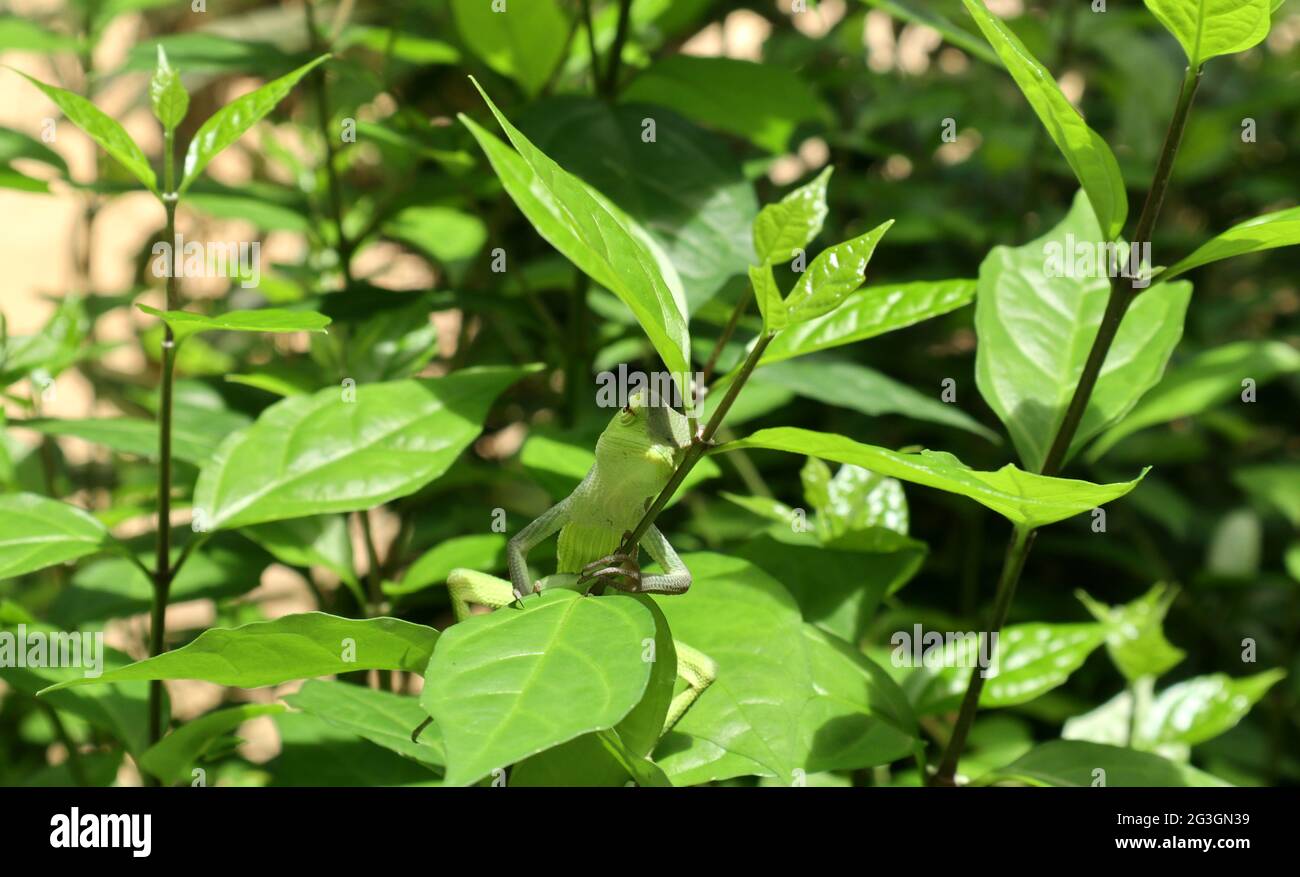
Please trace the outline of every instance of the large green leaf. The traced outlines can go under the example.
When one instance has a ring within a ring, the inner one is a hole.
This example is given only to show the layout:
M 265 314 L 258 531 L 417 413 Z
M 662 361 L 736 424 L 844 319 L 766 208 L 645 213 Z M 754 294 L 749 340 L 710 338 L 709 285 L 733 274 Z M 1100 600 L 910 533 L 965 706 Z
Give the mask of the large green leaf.
M 830 119 L 830 113 L 813 89 L 790 67 L 719 57 L 698 57 L 680 54 L 671 54 L 659 60 L 635 78 L 622 93 L 622 100 L 649 103 L 668 107 L 698 122 L 744 138 L 772 153 L 783 153 L 799 125 Z
M 613 728 L 588 733 L 525 759 L 510 771 L 511 786 L 560 786 L 607 787 L 623 786 L 631 779 L 644 786 L 668 786 L 672 783 L 649 758 L 661 736 L 677 681 L 678 657 L 672 634 L 660 608 L 648 596 L 638 595 L 637 599 L 653 614 L 655 623 L 654 654 L 650 678 L 640 702 Z
M 1163 631 L 1163 620 L 1177 591 L 1160 582 L 1142 596 L 1126 604 L 1115 606 L 1106 605 L 1094 599 L 1083 590 L 1076 591 L 1076 595 L 1094 617 L 1105 626 L 1107 651 L 1115 665 L 1130 682 L 1146 676 L 1160 676 L 1185 658 L 1185 652 L 1172 645 L 1165 637 Z
M 763 354 L 761 365 L 852 343 L 909 326 L 968 304 L 976 294 L 976 281 L 964 279 L 927 281 L 865 287 L 850 295 L 831 313 L 785 329 L 775 337 Z
M 677 786 L 752 774 L 772 776 L 785 786 L 797 783 L 800 771 L 848 770 L 883 764 L 908 755 L 916 745 L 914 721 L 903 694 L 882 669 L 842 642 L 803 621 L 793 598 L 775 581 L 745 560 L 701 552 L 683 557 L 696 582 L 687 594 L 657 600 L 676 637 L 710 656 L 717 664 L 717 678 L 656 748 L 656 760 Z
M 1193 71 L 1212 57 L 1244 51 L 1258 44 L 1267 36 L 1270 26 L 1271 0 L 1145 0 L 1146 6 L 1182 46 Z
M 1102 434 L 1085 455 L 1090 460 L 1097 460 L 1122 439 L 1147 427 L 1198 414 L 1240 393 L 1246 378 L 1260 385 L 1280 375 L 1300 371 L 1300 352 L 1280 341 L 1241 341 L 1203 352 L 1166 375 L 1164 379 L 1145 395 L 1122 420 Z
M 190 769 L 214 740 L 231 732 L 248 720 L 262 716 L 283 712 L 285 708 L 277 704 L 248 704 L 215 711 L 183 725 L 150 747 L 139 759 L 145 771 L 170 786 L 187 776 Z
M 235 628 L 209 628 L 186 646 L 92 678 L 80 678 L 62 682 L 45 690 L 50 692 L 77 685 L 137 680 L 194 679 L 243 688 L 257 688 L 293 680 L 371 669 L 423 672 L 439 634 L 434 629 L 392 618 L 348 619 L 315 612 L 285 616 L 273 621 L 252 623 Z
M 644 605 L 623 595 L 585 597 L 564 589 L 526 598 L 523 611 L 508 608 L 460 622 L 446 632 L 429 663 L 420 702 L 442 731 L 448 759 L 447 785 L 467 785 L 523 759 L 583 734 L 613 727 L 639 703 L 651 675 L 651 664 L 643 659 L 644 642 L 656 638 L 654 617 Z
M 1300 206 L 1263 215 L 1244 221 L 1213 238 L 1160 275 L 1162 280 L 1168 280 L 1196 267 L 1232 257 L 1300 243 Z
M 15 70 L 49 97 L 71 122 L 79 128 L 124 167 L 150 191 L 158 193 L 156 177 L 147 157 L 121 125 L 85 98 L 70 91 L 45 84 L 22 72 Z
M 1028 702 L 1063 684 L 1105 640 L 1106 630 L 1102 624 L 1062 624 L 1029 623 L 1009 626 L 1000 633 L 996 647 L 986 656 L 979 655 L 979 631 L 965 632 L 962 636 L 944 640 L 931 651 L 923 635 L 918 643 L 913 631 L 905 631 L 910 636 L 906 643 L 890 641 L 895 648 L 895 662 L 903 666 L 915 665 L 918 653 L 924 667 L 909 680 L 909 688 L 915 691 L 915 707 L 919 713 L 945 712 L 957 708 L 968 686 L 973 668 L 985 657 L 991 660 L 982 670 L 987 670 L 979 705 L 983 708 L 1007 707 Z M 939 666 L 930 668 L 931 660 Z
M 481 93 L 517 151 L 511 149 L 463 114 L 461 120 L 475 136 L 509 194 L 540 235 L 590 277 L 611 291 L 630 308 L 668 369 L 680 378 L 689 373 L 690 345 L 685 316 L 685 303 L 674 294 L 647 242 L 650 236 L 604 197 L 552 161 L 511 124 L 480 88 Z M 683 397 L 690 401 L 691 394 L 683 391 Z
M 15 577 L 103 550 L 111 537 L 104 525 L 85 511 L 69 504 L 30 493 L 0 494 L 0 580 Z
M 536 147 L 619 207 L 661 246 L 672 271 L 680 277 L 689 312 L 695 311 L 755 259 L 749 230 L 758 212 L 757 198 L 736 157 L 719 138 L 671 112 L 640 105 L 610 105 L 594 99 L 569 96 L 536 103 L 515 119 Z M 647 143 L 643 139 L 643 119 L 653 117 L 656 127 L 655 141 Z M 582 137 L 571 136 L 576 129 L 584 132 Z
M 1086 192 L 1106 240 L 1114 240 L 1122 231 L 1127 213 L 1127 197 L 1123 180 L 1115 156 L 1101 136 L 1091 129 L 1062 92 L 1055 79 L 1036 59 L 1016 35 L 984 6 L 983 0 L 963 0 L 964 4 L 1043 124 Z
M 179 192 L 184 193 L 197 179 L 207 164 L 221 152 L 236 141 L 255 124 L 271 112 L 306 74 L 331 56 L 323 55 L 242 97 L 238 98 L 220 109 L 205 121 L 194 135 L 186 152 Z
M 1042 237 L 1020 247 L 995 247 L 981 265 L 975 320 L 978 337 L 976 380 L 981 393 L 1006 426 L 1026 468 L 1039 472 L 1070 403 L 1109 299 L 1108 258 L 1093 259 L 1104 242 L 1085 195 L 1081 191 L 1063 221 Z M 1109 352 L 1074 439 L 1074 450 L 1131 409 L 1146 391 L 1159 382 L 1166 363 L 1180 339 L 1191 290 L 1189 283 L 1157 285 L 1142 294 L 1127 312 Z M 1076 252 L 1090 255 L 1075 261 Z
M 1187 765 L 1167 760 L 1154 754 L 1088 742 L 1057 740 L 1042 744 L 1010 764 L 979 779 L 981 785 L 1003 782 L 1012 782 L 1040 786 L 1087 787 L 1091 786 L 1148 787 L 1226 786 L 1225 782 Z
M 438 727 L 433 724 L 422 731 L 417 741 L 412 741 L 412 732 L 428 717 L 416 698 L 346 683 L 312 679 L 297 692 L 284 698 L 289 705 L 313 715 L 332 727 L 354 734 L 371 742 L 440 771 L 446 762 Z
M 950 454 L 943 452 L 902 453 L 856 442 L 844 436 L 790 427 L 762 429 L 745 439 L 721 445 L 719 452 L 749 448 L 763 448 L 810 456 L 863 467 L 879 474 L 966 496 L 1001 514 L 1014 524 L 1034 528 L 1062 520 L 1125 495 L 1138 484 L 1142 476 L 1130 482 L 1098 484 L 1069 479 L 1053 478 L 1025 472 L 1009 464 L 996 471 L 980 471 L 972 469 Z
M 171 326 L 178 343 L 195 334 L 211 331 L 231 331 L 277 333 L 289 333 L 302 331 L 324 333 L 331 320 L 318 312 L 269 308 L 264 309 L 232 311 L 213 317 L 181 310 L 163 311 L 144 305 L 136 305 L 142 312 L 158 317 Z
M 518 81 L 529 94 L 536 94 L 547 82 L 566 51 L 569 26 L 564 13 L 555 0 L 531 0 L 499 5 L 481 0 L 452 0 L 457 30 L 465 44 L 495 71 Z
M 281 400 L 265 410 L 251 427 L 229 437 L 200 473 L 193 501 L 210 529 L 367 508 L 413 492 L 443 474 L 480 431 L 489 408 L 502 391 L 534 368 L 483 367 L 463 370 L 443 378 L 372 384 L 355 388 L 355 401 L 335 387 Z

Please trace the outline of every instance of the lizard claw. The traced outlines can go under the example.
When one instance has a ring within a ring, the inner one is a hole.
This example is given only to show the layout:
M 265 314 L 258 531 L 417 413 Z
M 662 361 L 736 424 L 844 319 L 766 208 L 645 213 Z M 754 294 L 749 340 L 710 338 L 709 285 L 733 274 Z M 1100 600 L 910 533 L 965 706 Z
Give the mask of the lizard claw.
M 591 562 L 584 566 L 579 577 L 580 582 L 584 579 L 596 575 L 596 571 L 604 567 L 621 565 L 627 562 L 632 561 L 631 568 L 635 568 L 635 559 L 628 554 L 621 551 L 616 552 Z

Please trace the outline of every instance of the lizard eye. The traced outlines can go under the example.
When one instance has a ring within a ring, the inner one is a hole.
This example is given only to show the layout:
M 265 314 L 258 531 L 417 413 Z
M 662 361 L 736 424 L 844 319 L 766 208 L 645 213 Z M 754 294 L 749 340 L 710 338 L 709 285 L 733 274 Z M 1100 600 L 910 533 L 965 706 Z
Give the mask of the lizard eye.
M 623 424 L 629 424 L 633 422 L 637 415 L 637 411 L 630 405 L 623 408 L 620 413 L 620 419 Z

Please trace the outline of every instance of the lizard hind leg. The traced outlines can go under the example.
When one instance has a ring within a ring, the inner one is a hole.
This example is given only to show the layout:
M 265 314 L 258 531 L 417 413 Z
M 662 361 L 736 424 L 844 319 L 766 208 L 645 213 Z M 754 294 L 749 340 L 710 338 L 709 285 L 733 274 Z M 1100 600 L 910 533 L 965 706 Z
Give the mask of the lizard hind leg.
M 674 646 L 677 656 L 677 675 L 687 683 L 687 687 L 672 698 L 662 733 L 667 733 L 675 725 L 698 698 L 717 678 L 717 665 L 708 655 L 678 640 L 674 640 Z

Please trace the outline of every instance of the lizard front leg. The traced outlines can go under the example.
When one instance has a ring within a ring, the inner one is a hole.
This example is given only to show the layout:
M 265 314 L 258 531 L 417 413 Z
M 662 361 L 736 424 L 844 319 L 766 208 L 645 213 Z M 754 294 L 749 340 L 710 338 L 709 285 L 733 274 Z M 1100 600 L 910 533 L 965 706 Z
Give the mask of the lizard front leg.
M 549 509 L 511 538 L 507 546 L 507 558 L 510 578 L 515 598 L 520 599 L 534 590 L 526 559 L 527 552 L 560 530 L 568 520 L 570 498 L 562 501 Z

